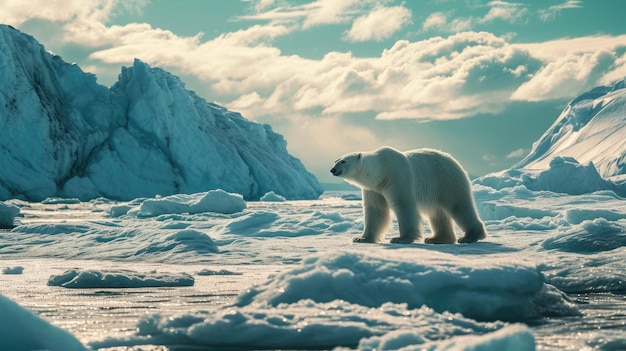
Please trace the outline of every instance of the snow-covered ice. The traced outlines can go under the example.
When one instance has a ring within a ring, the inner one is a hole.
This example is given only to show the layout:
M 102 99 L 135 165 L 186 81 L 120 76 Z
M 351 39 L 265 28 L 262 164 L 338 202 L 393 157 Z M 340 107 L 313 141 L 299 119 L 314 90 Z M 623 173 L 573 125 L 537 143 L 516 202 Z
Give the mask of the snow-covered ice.
M 546 296 L 555 290 L 546 286 L 542 275 L 534 265 L 523 262 L 504 262 L 500 259 L 480 258 L 465 258 L 429 250 L 390 247 L 391 255 L 387 252 L 376 251 L 372 253 L 352 252 L 326 253 L 305 258 L 300 265 L 279 275 L 239 296 L 236 306 L 291 304 L 303 300 L 310 300 L 322 303 L 338 299 L 363 306 L 377 307 L 389 302 L 406 304 L 410 310 L 425 305 L 439 312 L 453 312 L 481 321 L 527 321 L 547 316 L 579 315 L 577 308 L 568 301 L 557 296 L 553 299 Z M 551 300 L 550 305 L 542 305 L 546 300 Z
M 510 345 L 547 350 L 599 348 L 626 344 L 623 294 L 626 289 L 626 241 L 626 205 L 622 198 L 609 191 L 578 195 L 529 190 L 522 185 L 498 190 L 477 184 L 474 189 L 478 208 L 490 234 L 486 240 L 474 244 L 434 245 L 355 244 L 350 241 L 362 231 L 361 203 L 345 193 L 328 193 L 317 201 L 247 202 L 243 211 L 232 213 L 178 213 L 172 210 L 156 216 L 137 216 L 142 203 L 160 198 L 121 202 L 99 199 L 88 202 L 43 204 L 15 201 L 23 216 L 14 230 L 0 232 L 0 255 L 7 266 L 24 266 L 22 275 L 0 275 L 0 293 L 62 326 L 91 348 L 126 347 L 158 350 L 158 345 L 173 346 L 291 349 L 296 348 L 327 349 L 339 346 L 352 349 L 418 349 L 499 350 L 516 349 Z M 136 288 L 99 287 L 76 295 L 61 287 L 46 286 L 49 278 L 69 272 L 119 273 L 123 276 L 172 274 L 193 276 L 195 283 L 191 287 Z M 110 208 L 128 206 L 126 213 L 111 217 Z M 122 316 L 92 311 L 118 309 Z

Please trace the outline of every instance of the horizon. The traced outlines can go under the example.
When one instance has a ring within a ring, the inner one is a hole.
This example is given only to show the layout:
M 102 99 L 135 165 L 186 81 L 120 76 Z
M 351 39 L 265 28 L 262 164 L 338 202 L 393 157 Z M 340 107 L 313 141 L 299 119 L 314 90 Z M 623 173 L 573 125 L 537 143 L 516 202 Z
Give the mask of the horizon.
M 323 183 L 342 183 L 327 172 L 336 158 L 348 152 L 372 150 L 384 144 L 403 150 L 427 147 L 440 149 L 454 155 L 473 177 L 511 167 L 529 153 L 532 144 L 548 129 L 568 102 L 590 88 L 626 78 L 626 32 L 621 26 L 620 13 L 610 1 L 550 1 L 537 5 L 532 2 L 476 1 L 436 1 L 407 3 L 400 1 L 235 1 L 213 6 L 211 2 L 195 1 L 173 4 L 166 1 L 137 1 L 93 0 L 59 6 L 55 2 L 18 4 L 4 2 L 0 21 L 36 38 L 46 49 L 96 75 L 100 84 L 111 87 L 123 66 L 130 66 L 135 58 L 173 73 L 202 98 L 241 113 L 246 119 L 267 124 L 286 138 L 289 152 Z

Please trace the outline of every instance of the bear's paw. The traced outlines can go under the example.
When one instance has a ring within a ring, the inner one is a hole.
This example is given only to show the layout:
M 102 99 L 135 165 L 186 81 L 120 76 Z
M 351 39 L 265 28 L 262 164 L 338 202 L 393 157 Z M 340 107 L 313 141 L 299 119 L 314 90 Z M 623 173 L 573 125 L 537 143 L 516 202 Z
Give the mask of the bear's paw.
M 434 237 L 428 237 L 430 238 L 425 238 L 425 243 L 430 244 L 454 244 L 454 241 L 449 241 L 438 239 Z
M 375 243 L 375 241 L 368 239 L 364 237 L 357 237 L 359 238 L 354 238 L 353 241 L 355 243 Z
M 395 237 L 390 240 L 391 243 L 398 244 L 410 244 L 414 242 L 414 241 L 415 240 L 401 237 Z

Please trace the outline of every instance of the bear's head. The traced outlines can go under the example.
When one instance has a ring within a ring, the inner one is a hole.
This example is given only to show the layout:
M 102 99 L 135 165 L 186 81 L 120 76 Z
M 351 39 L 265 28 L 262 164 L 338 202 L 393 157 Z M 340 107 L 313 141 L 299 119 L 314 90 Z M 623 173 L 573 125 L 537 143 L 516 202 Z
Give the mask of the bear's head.
M 330 172 L 335 176 L 340 177 L 347 180 L 354 180 L 359 173 L 361 167 L 362 153 L 352 153 L 343 156 L 336 160 L 334 165 Z

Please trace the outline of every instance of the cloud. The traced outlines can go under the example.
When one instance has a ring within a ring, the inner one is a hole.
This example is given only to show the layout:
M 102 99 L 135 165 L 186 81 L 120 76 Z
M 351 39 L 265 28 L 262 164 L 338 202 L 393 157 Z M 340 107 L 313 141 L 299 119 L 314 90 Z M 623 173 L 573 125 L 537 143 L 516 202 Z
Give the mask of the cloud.
M 429 15 L 424 22 L 422 26 L 423 31 L 428 31 L 432 29 L 439 29 L 446 25 L 447 21 L 447 17 L 444 13 L 440 12 L 436 12 Z
M 92 48 L 89 64 L 130 64 L 135 57 L 155 66 L 163 66 L 180 74 L 189 74 L 205 82 L 218 98 L 252 118 L 269 115 L 299 114 L 313 119 L 362 113 L 381 119 L 445 120 L 462 118 L 478 114 L 499 113 L 513 100 L 530 101 L 570 98 L 581 91 L 626 70 L 625 56 L 615 55 L 615 49 L 626 46 L 626 36 L 600 36 L 557 40 L 543 43 L 513 44 L 489 32 L 462 32 L 444 37 L 433 37 L 418 41 L 401 40 L 379 54 L 369 57 L 359 57 L 347 52 L 331 52 L 318 59 L 310 59 L 295 55 L 286 55 L 273 45 L 274 40 L 293 31 L 293 24 L 278 19 L 209 38 L 202 33 L 192 36 L 180 36 L 170 31 L 142 23 L 108 26 L 103 20 L 115 11 L 117 2 L 91 0 L 95 7 L 83 16 L 61 17 L 65 41 Z M 395 18 L 394 24 L 399 26 L 410 19 L 410 11 L 401 6 L 391 7 L 375 6 L 373 1 L 326 1 L 320 0 L 297 6 L 280 7 L 281 2 L 257 2 L 255 10 L 261 16 L 284 19 L 287 14 L 304 23 L 315 23 L 316 14 L 327 13 L 326 19 L 356 18 L 351 32 L 355 39 L 375 39 L 398 29 L 376 22 L 380 17 Z M 430 14 L 424 24 L 425 29 L 449 24 L 446 13 Z M 488 8 L 505 10 L 521 6 L 502 2 L 490 2 Z M 490 18 L 509 18 L 505 11 L 492 14 Z M 42 7 L 40 17 L 49 12 Z
M 516 3 L 512 3 L 501 1 L 491 1 L 488 5 L 490 8 L 488 12 L 480 21 L 480 22 L 484 23 L 493 21 L 498 19 L 503 20 L 510 23 L 514 23 L 525 16 L 528 11 L 522 4 Z
M 533 9 L 525 4 L 521 3 L 501 1 L 491 1 L 484 5 L 479 5 L 469 8 L 471 11 L 471 15 L 455 16 L 456 11 L 440 12 L 435 12 L 429 15 L 423 23 L 421 28 L 423 32 L 457 33 L 461 31 L 478 30 L 496 21 L 503 21 L 509 23 L 528 23 L 538 18 L 542 21 L 546 22 L 554 19 L 562 10 L 569 9 L 580 8 L 582 1 L 574 0 L 568 0 L 561 4 L 551 6 L 547 8 L 537 9 Z
M 291 4 L 287 2 L 281 2 L 260 0 L 253 6 L 254 10 L 253 14 L 238 17 L 238 19 L 245 20 L 258 20 L 293 24 L 297 23 L 299 28 L 306 29 L 327 24 L 347 23 L 357 16 L 365 10 L 374 6 L 378 2 L 374 0 L 317 0 L 298 5 Z
M 10 24 L 15 26 L 19 26 L 30 20 L 36 19 L 57 22 L 64 22 L 73 21 L 77 19 L 83 19 L 103 23 L 107 21 L 111 15 L 121 12 L 139 13 L 146 4 L 148 0 L 88 0 L 76 1 L 54 0 L 32 0 L 26 1 L 0 0 L 0 23 Z
M 403 6 L 396 6 L 394 7 L 378 7 L 366 15 L 360 17 L 355 20 L 351 28 L 347 34 L 347 38 L 352 41 L 363 41 L 374 40 L 379 41 L 388 38 L 399 30 L 405 25 L 410 22 L 411 16 L 411 11 Z
M 506 156 L 506 159 L 518 159 L 524 157 L 528 152 L 528 150 L 523 148 L 522 148 L 515 150 L 510 153 Z
M 511 100 L 537 101 L 572 97 L 588 85 L 593 85 L 611 71 L 617 60 L 606 50 L 586 53 L 574 52 L 570 43 L 570 54 L 558 56 L 560 45 L 509 44 L 505 39 L 486 32 L 464 32 L 446 37 L 436 37 L 416 42 L 400 41 L 377 57 L 356 57 L 349 53 L 330 52 L 321 59 L 309 59 L 294 55 L 284 55 L 271 44 L 272 39 L 289 32 L 288 28 L 278 24 L 258 25 L 203 41 L 202 36 L 180 37 L 170 32 L 136 24 L 122 27 L 106 27 L 95 35 L 110 42 L 110 48 L 94 51 L 90 58 L 108 63 L 129 63 L 136 56 L 151 64 L 172 67 L 207 81 L 218 94 L 232 97 L 230 104 L 233 108 L 250 112 L 252 117 L 267 114 L 305 113 L 313 110 L 317 116 L 336 116 L 348 113 L 369 112 L 378 119 L 410 119 L 433 120 L 457 119 L 478 114 L 501 112 Z M 607 45 L 589 39 L 586 48 L 601 48 Z M 86 33 L 75 40 L 92 41 Z M 251 100 L 256 104 L 254 109 L 249 109 Z M 613 45 L 622 42 L 612 37 Z
M 582 0 L 566 0 L 565 2 L 560 4 L 551 6 L 547 9 L 541 10 L 538 13 L 541 20 L 546 21 L 554 19 L 562 10 L 569 9 L 582 8 Z
M 514 45 L 519 49 L 527 51 L 536 58 L 542 61 L 541 69 L 531 75 L 529 80 L 520 85 L 511 95 L 511 100 L 530 101 L 543 101 L 553 99 L 569 99 L 586 90 L 601 84 L 609 84 L 618 79 L 623 79 L 626 71 L 624 56 L 619 57 L 616 53 L 626 47 L 626 35 L 618 36 L 595 36 L 556 40 L 540 43 Z
M 571 98 L 583 91 L 597 85 L 597 83 L 604 75 L 610 71 L 615 62 L 615 58 L 614 54 L 606 50 L 593 53 L 571 54 L 563 57 L 546 65 L 530 80 L 521 85 L 511 96 L 512 100 L 535 101 L 541 101 L 551 99 L 564 99 Z

